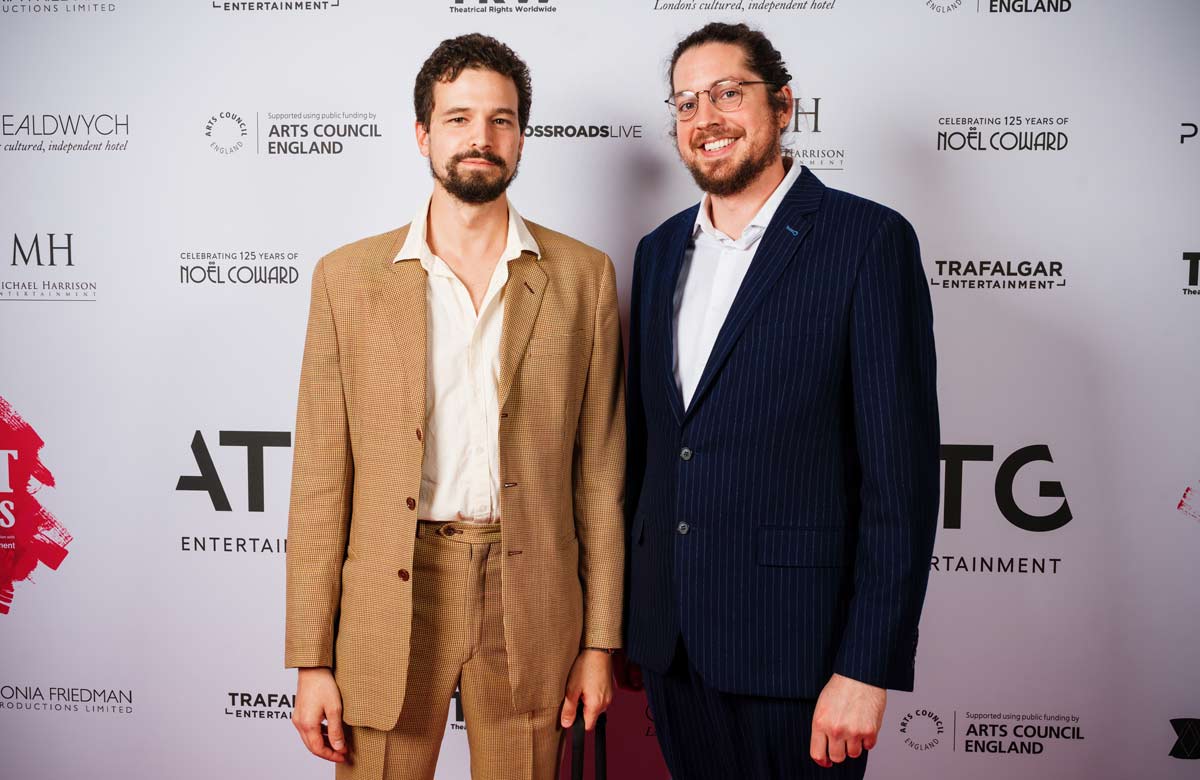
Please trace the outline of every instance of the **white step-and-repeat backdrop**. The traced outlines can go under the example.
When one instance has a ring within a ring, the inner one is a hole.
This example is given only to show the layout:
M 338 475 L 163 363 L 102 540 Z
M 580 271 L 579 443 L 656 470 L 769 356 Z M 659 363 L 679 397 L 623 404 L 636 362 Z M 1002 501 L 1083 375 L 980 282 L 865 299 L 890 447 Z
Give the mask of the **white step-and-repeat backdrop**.
M 322 778 L 331 768 L 306 753 L 289 722 L 295 674 L 282 669 L 286 514 L 296 391 L 312 264 L 334 246 L 405 223 L 431 183 L 413 138 L 412 81 L 422 61 L 442 38 L 477 30 L 502 38 L 529 62 L 534 80 L 532 123 L 512 198 L 525 216 L 578 237 L 614 257 L 625 303 L 634 244 L 660 221 L 699 198 L 668 137 L 664 65 L 677 39 L 711 19 L 745 20 L 767 32 L 786 57 L 799 99 L 787 144 L 826 183 L 894 206 L 916 225 L 935 306 L 944 446 L 943 511 L 921 633 L 916 692 L 892 695 L 870 778 L 1194 778 L 1200 770 L 1200 624 L 1196 575 L 1200 549 L 1200 136 L 1200 5 L 1193 0 L 478 0 L 251 2 L 204 0 L 78 2 L 0 0 L 0 398 L 0 774 L 5 778 Z M 614 777 L 665 777 L 642 698 L 625 693 L 614 708 L 608 742 Z M 439 778 L 466 777 L 466 736 L 452 707 Z

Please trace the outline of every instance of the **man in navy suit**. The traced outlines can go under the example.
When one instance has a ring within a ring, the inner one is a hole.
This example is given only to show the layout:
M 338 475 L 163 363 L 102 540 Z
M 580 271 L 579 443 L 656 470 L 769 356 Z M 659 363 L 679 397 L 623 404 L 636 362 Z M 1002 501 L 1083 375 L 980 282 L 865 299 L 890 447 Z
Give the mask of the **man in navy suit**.
M 939 498 L 939 434 L 931 305 L 914 230 L 902 216 L 884 206 L 826 187 L 808 169 L 782 154 L 780 136 L 792 117 L 793 97 L 783 59 L 764 35 L 743 25 L 710 23 L 677 46 L 668 71 L 679 155 L 705 194 L 700 203 L 674 216 L 642 239 L 637 250 L 632 288 L 628 410 L 627 520 L 629 524 L 627 653 L 641 666 L 661 748 L 674 779 L 861 777 L 882 723 L 887 689 L 912 690 L 918 623 L 926 588 Z

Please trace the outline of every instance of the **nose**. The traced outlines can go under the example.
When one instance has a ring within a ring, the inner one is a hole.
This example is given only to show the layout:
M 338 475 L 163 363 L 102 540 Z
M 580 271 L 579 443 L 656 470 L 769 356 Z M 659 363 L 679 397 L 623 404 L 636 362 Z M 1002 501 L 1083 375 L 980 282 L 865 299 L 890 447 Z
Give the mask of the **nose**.
M 718 118 L 719 112 L 706 91 L 703 95 L 698 96 L 696 112 L 693 117 L 693 121 L 697 127 L 704 127 L 718 123 Z
M 481 119 L 474 123 L 472 129 L 472 133 L 471 148 L 483 151 L 487 151 L 491 150 L 493 143 L 493 129 L 492 123 L 484 119 Z

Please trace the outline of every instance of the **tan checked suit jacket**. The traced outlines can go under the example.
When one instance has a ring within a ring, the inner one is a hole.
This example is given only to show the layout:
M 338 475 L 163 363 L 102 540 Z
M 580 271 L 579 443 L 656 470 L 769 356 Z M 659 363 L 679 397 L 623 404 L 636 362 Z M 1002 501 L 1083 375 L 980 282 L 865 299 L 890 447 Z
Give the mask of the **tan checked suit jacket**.
M 313 274 L 311 307 L 301 373 L 287 551 L 286 667 L 332 666 L 343 697 L 344 721 L 385 731 L 396 725 L 404 700 L 410 644 L 437 638 L 411 635 L 413 557 L 426 416 L 426 273 L 416 259 L 392 263 L 407 234 L 408 226 L 344 246 L 321 259 Z M 543 255 L 526 254 L 510 262 L 504 304 L 499 391 L 504 632 L 514 707 L 520 712 L 554 706 L 563 700 L 567 672 L 581 647 L 620 647 L 624 543 L 622 511 L 625 437 L 621 342 L 613 265 L 605 255 L 566 236 L 526 222 Z

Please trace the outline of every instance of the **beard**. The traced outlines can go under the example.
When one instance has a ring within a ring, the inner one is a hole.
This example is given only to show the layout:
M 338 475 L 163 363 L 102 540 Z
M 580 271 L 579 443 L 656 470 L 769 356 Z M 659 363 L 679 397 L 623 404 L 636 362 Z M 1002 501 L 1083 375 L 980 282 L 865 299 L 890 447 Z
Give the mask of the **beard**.
M 720 172 L 720 168 L 729 168 L 728 164 L 718 166 L 718 172 L 709 173 L 702 170 L 698 159 L 693 161 L 683 160 L 697 185 L 703 191 L 717 197 L 727 197 L 737 194 L 746 188 L 783 153 L 779 135 L 772 135 L 772 142 L 765 145 L 757 151 L 752 148 L 746 157 L 725 172 Z M 724 137 L 718 133 L 713 138 Z
M 516 176 L 519 158 L 510 176 L 504 160 L 492 152 L 476 150 L 457 154 L 451 157 L 446 163 L 446 176 L 440 176 L 434 167 L 431 157 L 429 162 L 431 175 L 445 188 L 447 192 L 461 202 L 469 204 L 484 204 L 495 200 L 502 195 Z M 467 159 L 483 159 L 497 166 L 499 175 L 492 179 L 488 170 L 470 172 L 464 175 L 460 170 L 460 163 Z

